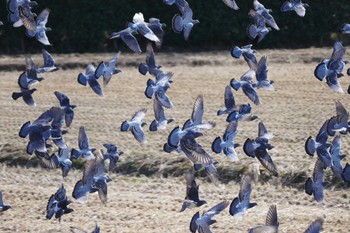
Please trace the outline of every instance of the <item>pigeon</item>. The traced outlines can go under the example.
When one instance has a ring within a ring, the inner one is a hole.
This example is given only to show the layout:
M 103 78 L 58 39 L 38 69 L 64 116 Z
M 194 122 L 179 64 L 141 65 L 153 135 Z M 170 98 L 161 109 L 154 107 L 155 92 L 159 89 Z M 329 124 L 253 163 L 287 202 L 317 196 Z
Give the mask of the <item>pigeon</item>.
M 163 106 L 162 105 L 158 100 L 154 99 L 153 103 L 153 107 L 155 118 L 150 125 L 149 130 L 152 131 L 157 131 L 158 129 L 163 130 L 166 128 L 167 124 L 168 124 L 174 121 L 172 118 L 169 119 L 165 117 L 164 110 Z
M 71 155 L 70 160 L 74 160 L 80 158 L 80 157 L 85 159 L 87 160 L 91 160 L 95 159 L 95 157 L 93 153 L 96 149 L 94 148 L 90 148 L 89 145 L 89 141 L 84 127 L 80 127 L 79 130 L 78 140 L 78 144 L 79 150 L 73 148 L 71 151 Z
M 350 182 L 350 164 L 348 163 L 347 162 L 344 168 L 343 167 L 342 175 L 341 175 L 343 180 L 345 181 L 343 182 Z
M 231 51 L 231 56 L 237 59 L 239 59 L 242 55 L 245 60 L 250 68 L 250 69 L 255 70 L 258 63 L 255 54 L 255 50 L 252 50 L 252 44 L 248 44 L 248 45 L 243 46 L 240 48 L 237 46 L 232 47 L 230 53 Z
M 25 58 L 26 66 L 26 70 L 24 74 L 22 73 L 18 82 L 21 88 L 26 88 L 25 84 L 27 82 L 29 86 L 30 85 L 36 84 L 40 82 L 45 79 L 42 77 L 38 77 L 37 75 L 38 71 L 37 73 L 38 68 L 36 66 L 34 62 L 30 56 L 28 56 Z
M 152 31 L 144 20 L 143 14 L 140 12 L 135 14 L 133 18 L 133 23 L 130 23 L 127 25 L 135 31 L 139 33 L 143 36 L 151 41 L 158 42 L 160 42 L 159 38 L 157 37 L 153 31 Z
M 274 87 L 271 85 L 275 82 L 272 80 L 268 80 L 267 77 L 267 71 L 268 73 L 267 66 L 267 57 L 265 56 L 263 56 L 260 60 L 257 66 L 257 68 L 255 74 L 257 80 L 256 87 L 257 88 L 262 88 L 266 90 L 274 90 Z
M 44 65 L 41 67 L 37 68 L 36 72 L 38 73 L 51 72 L 56 71 L 60 68 L 55 65 L 55 62 L 53 58 L 49 52 L 48 54 L 48 51 L 44 49 L 42 49 L 43 57 L 44 61 Z
M 97 191 L 100 199 L 103 203 L 107 203 L 107 183 L 111 180 L 109 176 L 104 172 L 104 161 L 103 157 L 99 155 L 94 160 L 90 160 L 86 163 L 82 179 L 77 182 L 74 188 L 72 195 L 77 201 L 82 203 L 86 202 L 89 194 Z
M 342 25 L 341 32 L 345 34 L 350 34 L 350 24 L 346 23 Z
M 266 19 L 255 11 L 254 10 L 250 10 L 248 14 L 254 21 L 255 22 L 251 24 L 247 27 L 246 31 L 248 36 L 251 40 L 253 40 L 258 37 L 257 43 L 261 42 L 265 37 L 271 30 L 269 27 L 266 27 L 265 20 Z
M 5 211 L 11 208 L 11 206 L 9 205 L 5 205 L 3 202 L 3 196 L 1 190 L 0 192 L 0 213 Z
M 157 37 L 159 40 L 159 42 L 156 41 L 155 43 L 157 48 L 159 48 L 161 47 L 163 42 L 164 32 L 163 28 L 167 26 L 166 25 L 165 23 L 161 23 L 159 19 L 157 18 L 150 18 L 148 23 L 145 24 L 153 31 L 153 32 Z
M 328 135 L 333 136 L 334 136 L 336 132 L 340 132 L 342 134 L 346 134 L 348 130 L 349 126 L 348 122 L 349 120 L 349 113 L 341 103 L 340 101 L 336 101 L 336 113 L 337 115 L 331 118 L 329 121 L 327 125 L 327 131 Z
M 32 7 L 37 6 L 37 2 L 28 0 L 8 0 L 7 2 L 8 18 L 11 23 L 13 23 L 14 28 L 15 27 L 19 27 L 26 23 L 26 27 L 31 28 L 35 28 L 35 22 L 34 18 L 35 14 L 30 11 Z M 26 19 L 23 17 L 27 16 L 28 18 Z M 22 18 L 24 18 L 24 21 L 22 21 Z
M 238 110 L 233 111 L 227 116 L 226 120 L 227 122 L 240 121 L 252 121 L 258 118 L 258 116 L 252 114 L 251 111 L 251 106 L 248 102 L 247 104 L 242 104 Z
M 58 100 L 59 100 L 61 109 L 64 111 L 65 117 L 65 123 L 67 127 L 71 127 L 70 126 L 73 120 L 74 116 L 74 109 L 76 106 L 77 105 L 72 105 L 70 104 L 70 100 L 67 96 L 60 92 L 56 91 L 54 93 Z
M 122 132 L 131 131 L 135 139 L 139 142 L 143 144 L 147 143 L 144 132 L 142 129 L 143 126 L 147 124 L 144 122 L 142 122 L 142 120 L 145 116 L 145 114 L 147 110 L 144 108 L 135 113 L 133 117 L 132 117 L 130 121 L 126 121 L 122 122 L 121 126 L 121 130 Z
M 157 77 L 164 72 L 160 70 L 160 66 L 156 64 L 154 51 L 151 43 L 148 43 L 146 52 L 147 50 L 146 64 L 142 63 L 140 64 L 138 69 L 141 74 L 146 75 L 148 71 L 152 76 Z
M 103 146 L 107 149 L 107 153 L 106 154 L 102 153 L 104 160 L 109 159 L 109 171 L 113 171 L 116 167 L 117 161 L 118 163 L 119 158 L 124 152 L 118 150 L 117 146 L 114 144 L 103 144 Z
M 188 208 L 199 207 L 207 203 L 205 200 L 200 200 L 198 191 L 199 189 L 199 185 L 196 183 L 194 175 L 194 170 L 190 170 L 192 171 L 188 171 L 185 175 L 186 181 L 186 195 L 185 200 L 180 211 L 181 212 L 185 211 Z
M 273 10 L 269 9 L 266 9 L 263 4 L 261 4 L 258 0 L 254 0 L 253 4 L 255 12 L 258 14 L 262 16 L 267 24 L 276 30 L 279 30 L 279 28 L 276 23 L 274 19 L 270 13 Z
M 89 233 L 79 228 L 71 227 L 70 228 L 71 232 L 76 233 Z M 91 232 L 94 233 L 100 233 L 100 228 L 96 223 L 95 229 Z
M 222 211 L 229 205 L 229 201 L 226 201 L 226 200 L 219 203 L 201 215 L 198 212 L 192 217 L 190 225 L 190 232 L 195 233 L 197 229 L 199 233 L 200 232 L 211 232 L 210 228 L 210 224 L 211 225 L 217 221 L 211 219 L 213 217 L 218 214 Z
M 269 150 L 273 148 L 273 146 L 267 142 L 267 141 L 273 137 L 273 135 L 267 131 L 263 123 L 264 122 L 259 122 L 258 129 L 258 136 L 257 138 L 253 140 L 249 138 L 246 140 L 243 146 L 244 153 L 248 156 L 254 158 L 256 157 L 259 161 L 272 175 L 277 176 L 278 176 L 278 171 L 274 163 L 267 150 Z
M 33 99 L 32 94 L 38 89 L 34 88 L 29 90 L 28 89 L 20 88 L 20 92 L 13 92 L 12 95 L 13 100 L 16 100 L 21 97 L 23 98 L 23 100 L 28 106 L 35 107 L 36 105 L 34 98 Z
M 117 62 L 120 55 L 120 52 L 116 54 L 108 63 L 100 62 L 95 71 L 95 77 L 98 78 L 101 76 L 103 76 L 103 82 L 104 86 L 108 86 L 107 85 L 111 79 L 111 78 L 113 74 L 117 74 L 122 71 L 116 67 Z
M 255 75 L 255 71 L 253 70 L 249 70 L 240 77 L 240 81 L 237 81 L 235 78 L 231 79 L 230 83 L 231 87 L 237 91 L 241 87 L 243 92 L 254 104 L 259 105 L 260 105 L 260 100 L 255 89 L 255 85 L 252 80 Z
M 250 200 L 250 195 L 252 190 L 251 185 L 251 179 L 249 175 L 244 175 L 242 178 L 240 186 L 240 190 L 238 196 L 233 199 L 230 205 L 229 211 L 230 215 L 231 215 L 235 217 L 240 217 L 244 214 L 246 210 L 253 207 L 257 205 L 256 203 L 251 203 Z
M 172 27 L 174 32 L 177 33 L 181 33 L 183 30 L 184 38 L 187 41 L 189 37 L 191 31 L 194 25 L 198 24 L 199 22 L 199 20 L 194 20 L 193 17 L 193 12 L 189 5 L 185 0 L 184 2 L 184 6 L 179 8 L 181 12 L 182 15 L 177 14 L 173 17 L 172 22 Z
M 238 10 L 239 9 L 238 5 L 237 5 L 235 0 L 223 0 L 223 1 L 225 4 L 226 5 L 231 8 L 235 10 Z
M 163 75 L 162 75 L 160 79 L 156 81 L 156 82 L 150 79 L 147 82 L 147 86 L 145 90 L 145 94 L 147 98 L 151 99 L 154 94 L 156 100 L 161 103 L 162 106 L 166 108 L 172 108 L 173 104 L 169 98 L 166 93 L 167 90 L 170 86 L 171 79 L 173 75 L 173 73 L 167 73 Z
M 265 225 L 258 226 L 253 228 L 249 229 L 248 233 L 276 233 L 278 232 L 279 222 L 278 223 L 277 209 L 276 205 L 271 205 L 268 211 L 266 219 Z
M 36 26 L 35 30 L 29 29 L 27 28 L 26 34 L 30 37 L 34 37 L 35 36 L 38 41 L 45 45 L 51 45 L 47 37 L 46 32 L 51 31 L 52 29 L 48 27 L 46 27 L 46 23 L 47 23 L 50 11 L 49 9 L 45 9 L 37 16 L 36 21 Z
M 236 162 L 240 160 L 237 156 L 237 152 L 234 150 L 240 145 L 234 142 L 234 141 L 237 134 L 237 130 L 238 122 L 234 121 L 229 123 L 225 131 L 223 138 L 217 137 L 214 140 L 212 144 L 212 151 L 218 154 L 219 152 L 220 154 L 223 149 L 225 155 L 232 161 Z
M 331 146 L 329 152 L 331 156 L 331 164 L 330 166 L 332 171 L 335 176 L 342 180 L 343 178 L 342 179 L 343 168 L 341 164 L 341 160 L 347 156 L 343 154 L 340 154 L 341 144 L 341 139 L 339 135 L 338 135 L 334 137 L 334 138 Z
M 140 53 L 142 52 L 138 42 L 134 35 L 132 35 L 137 33 L 136 30 L 132 29 L 131 27 L 127 27 L 127 28 L 118 32 L 113 32 L 110 37 L 109 39 L 121 38 L 126 45 L 134 52 L 136 53 Z
M 311 223 L 307 229 L 306 229 L 304 233 L 319 233 L 321 230 L 323 224 L 323 220 L 324 219 L 320 218 L 318 219 L 317 219 Z
M 180 7 L 184 7 L 186 1 L 184 0 L 163 0 L 164 3 L 168 5 L 173 5 L 175 2 L 175 6 L 176 4 L 180 9 Z
M 81 73 L 78 75 L 78 79 L 77 79 L 79 84 L 86 86 L 87 82 L 89 85 L 96 94 L 100 96 L 103 96 L 103 92 L 100 85 L 97 81 L 97 78 L 95 74 L 95 67 L 92 65 L 94 64 L 89 64 L 86 69 L 86 70 L 85 74 Z
M 308 178 L 305 183 L 305 192 L 309 195 L 313 195 L 315 200 L 318 202 L 322 202 L 324 198 L 324 188 L 328 183 L 324 181 L 324 166 L 323 162 L 319 159 L 317 159 L 317 160 L 314 167 L 313 174 L 312 178 Z
M 240 108 L 240 105 L 236 105 L 234 96 L 232 92 L 231 88 L 228 84 L 225 89 L 224 98 L 225 109 L 219 110 L 217 111 L 217 115 L 219 116 L 225 114 L 230 114 L 231 112 Z
M 67 197 L 66 195 L 66 191 L 63 185 L 62 183 L 62 185 L 57 191 L 57 192 L 50 197 L 46 208 L 47 215 L 46 216 L 47 219 L 51 219 L 55 214 L 55 218 L 58 218 L 60 223 L 61 221 L 61 217 L 65 214 L 67 214 L 73 212 L 73 209 L 69 208 L 68 209 L 68 205 L 72 203 Z
M 306 7 L 309 7 L 309 5 L 304 3 L 303 4 L 301 0 L 286 0 L 281 7 L 281 11 L 284 12 L 290 11 L 294 10 L 297 14 L 298 16 L 303 17 L 305 16 L 306 11 Z

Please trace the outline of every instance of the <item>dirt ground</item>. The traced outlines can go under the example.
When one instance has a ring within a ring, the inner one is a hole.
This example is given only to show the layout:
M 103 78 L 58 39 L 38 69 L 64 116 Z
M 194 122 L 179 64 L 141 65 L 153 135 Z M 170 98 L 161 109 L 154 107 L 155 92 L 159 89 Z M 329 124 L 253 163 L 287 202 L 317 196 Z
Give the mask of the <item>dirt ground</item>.
M 170 131 L 190 117 L 194 101 L 200 93 L 204 98 L 204 120 L 217 122 L 215 129 L 204 131 L 205 136 L 197 141 L 211 153 L 211 144 L 216 136 L 222 136 L 226 127 L 225 116 L 216 116 L 216 111 L 223 107 L 224 90 L 232 78 L 238 78 L 249 69 L 244 60 L 234 60 L 227 51 L 219 52 L 188 54 L 156 53 L 157 62 L 165 71 L 174 72 L 173 83 L 167 92 L 175 107 L 165 112 L 166 116 L 176 119 L 162 132 L 149 132 L 148 127 L 153 118 L 152 100 L 145 98 L 144 91 L 149 75 L 143 77 L 137 70 L 138 63 L 144 62 L 145 55 L 121 54 L 119 66 L 123 73 L 115 75 L 104 90 L 104 97 L 97 96 L 92 90 L 77 83 L 78 74 L 85 71 L 85 67 L 92 62 L 96 65 L 102 60 L 107 61 L 114 54 L 79 54 L 55 56 L 57 63 L 64 68 L 56 72 L 43 74 L 44 80 L 35 87 L 39 90 L 33 94 L 37 107 L 28 107 L 22 100 L 13 101 L 11 97 L 12 91 L 18 91 L 17 79 L 22 71 L 10 69 L 21 65 L 25 68 L 23 56 L 10 57 L 0 56 L 2 83 L 0 87 L 0 160 L 0 189 L 3 193 L 5 203 L 13 207 L 0 215 L 0 232 L 69 232 L 69 227 L 79 227 L 91 233 L 96 223 L 101 227 L 101 232 L 189 232 L 188 228 L 192 215 L 199 210 L 204 211 L 225 199 L 232 200 L 239 192 L 239 178 L 230 180 L 230 173 L 241 167 L 251 167 L 259 162 L 246 156 L 241 147 L 237 148 L 240 161 L 234 164 L 221 154 L 215 155 L 224 182 L 217 187 L 201 176 L 196 180 L 200 185 L 200 197 L 209 203 L 201 207 L 179 213 L 185 193 L 185 181 L 182 176 L 175 176 L 172 172 L 179 174 L 178 169 L 190 167 L 188 161 L 175 152 L 167 154 L 161 150 Z M 261 168 L 262 176 L 253 183 L 252 201 L 257 202 L 257 206 L 247 211 L 243 219 L 238 220 L 230 216 L 227 209 L 215 217 L 217 223 L 212 226 L 213 232 L 247 232 L 249 228 L 263 224 L 270 204 L 277 204 L 281 232 L 303 232 L 315 218 L 324 218 L 324 232 L 347 232 L 350 215 L 350 203 L 348 186 L 333 177 L 330 171 L 326 170 L 326 179 L 332 183 L 326 188 L 324 203 L 318 204 L 303 191 L 303 183 L 312 172 L 316 158 L 311 158 L 305 153 L 304 144 L 307 137 L 316 135 L 323 122 L 335 114 L 335 101 L 340 100 L 346 108 L 350 109 L 349 94 L 337 94 L 313 76 L 314 69 L 321 58 L 330 58 L 332 48 L 298 50 L 262 50 L 257 52 L 258 59 L 265 54 L 268 58 L 268 78 L 275 81 L 275 91 L 257 90 L 262 103 L 259 107 L 252 104 L 254 114 L 261 119 L 251 122 L 240 122 L 236 142 L 242 145 L 247 137 L 256 138 L 259 120 L 263 121 L 267 129 L 275 135 L 270 143 L 276 147 L 269 152 L 279 171 L 279 177 L 267 177 L 268 173 Z M 54 220 L 45 220 L 45 208 L 49 198 L 63 183 L 70 199 L 75 183 L 82 177 L 82 171 L 78 169 L 71 171 L 67 178 L 62 179 L 59 171 L 49 171 L 33 165 L 25 151 L 28 140 L 19 137 L 18 132 L 23 123 L 34 120 L 44 111 L 59 104 L 53 91 L 60 91 L 70 97 L 71 103 L 77 105 L 74 121 L 64 137 L 70 148 L 77 148 L 78 127 L 84 126 L 91 146 L 100 149 L 103 143 L 116 143 L 125 154 L 120 158 L 120 166 L 135 164 L 136 170 L 129 175 L 128 171 L 109 174 L 112 179 L 108 188 L 108 201 L 105 206 L 99 201 L 97 193 L 91 194 L 86 204 L 73 203 L 69 206 L 74 209 L 73 213 L 63 216 L 61 224 Z M 120 132 L 120 124 L 142 108 L 147 108 L 145 131 L 148 143 L 144 145 L 139 144 L 130 133 Z M 237 103 L 250 102 L 240 89 L 234 93 Z M 347 154 L 349 150 L 349 136 L 342 135 L 342 153 Z M 350 83 L 349 78 L 345 76 L 340 81 L 345 93 Z M 144 167 L 156 170 L 149 176 L 141 172 Z M 42 62 L 41 54 L 31 56 L 39 66 Z M 23 162 L 15 166 L 10 164 L 11 160 Z M 343 164 L 350 161 L 345 157 Z

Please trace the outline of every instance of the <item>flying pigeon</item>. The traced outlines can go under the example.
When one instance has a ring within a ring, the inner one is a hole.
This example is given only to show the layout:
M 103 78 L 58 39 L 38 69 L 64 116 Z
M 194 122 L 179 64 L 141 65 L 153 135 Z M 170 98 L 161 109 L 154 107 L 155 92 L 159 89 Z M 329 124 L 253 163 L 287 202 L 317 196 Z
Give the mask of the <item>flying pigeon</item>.
M 301 0 L 286 0 L 281 7 L 281 11 L 284 12 L 290 11 L 294 10 L 297 14 L 298 16 L 303 17 L 305 16 L 306 11 L 306 7 L 309 7 L 309 5 L 304 3 L 303 4 Z
M 235 0 L 223 0 L 224 3 L 229 7 L 235 10 L 238 10 L 239 9 L 238 5 L 237 5 Z
M 142 122 L 142 120 L 145 116 L 145 114 L 147 110 L 144 108 L 135 113 L 133 117 L 132 117 L 130 121 L 126 121 L 122 122 L 121 126 L 121 130 L 122 132 L 131 131 L 135 139 L 139 142 L 143 144 L 147 143 L 144 132 L 142 129 L 143 126 L 147 124 L 144 122 Z
M 51 45 L 47 37 L 46 32 L 51 31 L 52 29 L 48 27 L 46 27 L 46 23 L 47 23 L 50 11 L 49 9 L 45 9 L 37 16 L 36 21 L 36 26 L 34 30 L 32 29 L 28 29 L 28 27 L 26 33 L 28 37 L 33 37 L 35 36 L 38 41 L 45 45 Z
M 237 46 L 232 47 L 230 53 L 231 51 L 231 56 L 237 59 L 239 59 L 242 55 L 245 60 L 250 68 L 250 69 L 255 70 L 256 70 L 257 62 L 258 64 L 255 54 L 255 50 L 252 50 L 252 44 L 248 44 L 248 45 L 243 46 L 240 48 Z
M 266 219 L 265 225 L 258 226 L 253 228 L 249 229 L 248 233 L 278 233 L 279 221 L 278 223 L 277 209 L 276 205 L 271 205 L 268 211 Z
M 109 159 L 109 167 L 108 171 L 113 171 L 116 167 L 117 161 L 118 163 L 119 158 L 124 152 L 118 150 L 117 146 L 114 144 L 103 144 L 103 146 L 107 149 L 107 153 L 106 154 L 102 153 L 104 160 Z
M 98 78 L 101 76 L 103 76 L 103 80 L 104 86 L 107 86 L 113 74 L 117 74 L 122 71 L 116 67 L 117 62 L 120 55 L 120 52 L 116 54 L 108 63 L 100 62 L 95 71 L 95 77 Z
M 56 91 L 54 93 L 58 100 L 59 100 L 61 109 L 64 111 L 65 117 L 65 123 L 67 127 L 71 127 L 70 126 L 73 120 L 74 116 L 74 109 L 76 106 L 77 105 L 72 105 L 70 104 L 70 100 L 67 96 L 60 92 Z
M 80 158 L 80 157 L 86 159 L 86 160 L 90 160 L 95 159 L 95 157 L 93 153 L 96 149 L 94 148 L 90 148 L 89 145 L 89 141 L 84 127 L 80 127 L 79 130 L 78 140 L 78 144 L 79 150 L 73 148 L 71 151 L 71 155 L 70 160 L 72 160 Z
M 72 203 L 67 197 L 66 195 L 66 191 L 63 185 L 62 183 L 62 185 L 57 191 L 55 194 L 51 195 L 46 208 L 47 215 L 46 216 L 47 219 L 51 219 L 55 214 L 55 218 L 58 218 L 60 223 L 62 215 L 67 214 L 73 212 L 73 209 L 68 208 L 68 205 Z
M 254 104 L 258 105 L 260 104 L 260 100 L 258 95 L 255 89 L 256 85 L 257 84 L 254 84 L 252 80 L 255 75 L 255 71 L 253 70 L 249 70 L 241 76 L 239 81 L 233 78 L 230 82 L 231 87 L 237 91 L 241 87 L 243 92 Z
M 11 206 L 9 205 L 5 205 L 3 202 L 3 196 L 1 190 L 0 192 L 0 213 L 5 211 L 11 208 Z
M 87 82 L 89 85 L 96 94 L 100 96 L 103 96 L 103 92 L 100 85 L 97 80 L 98 78 L 95 74 L 95 67 L 92 65 L 94 64 L 89 64 L 86 69 L 86 70 L 85 74 L 81 73 L 78 76 L 77 80 L 79 84 L 86 86 Z
M 317 219 L 311 223 L 307 229 L 306 229 L 304 233 L 319 233 L 321 230 L 323 224 L 323 220 L 324 219 L 320 218 L 318 219 Z
M 44 64 L 42 67 L 37 68 L 36 72 L 38 73 L 49 72 L 57 71 L 60 68 L 56 66 L 55 63 L 54 59 L 48 51 L 44 49 L 42 49 Z
M 315 200 L 318 202 L 322 202 L 324 198 L 324 188 L 328 183 L 324 181 L 324 166 L 323 162 L 319 159 L 317 159 L 314 169 L 312 178 L 308 178 L 305 183 L 305 192 L 309 195 L 313 195 Z
M 198 24 L 199 22 L 199 20 L 194 20 L 193 17 L 193 12 L 189 5 L 185 0 L 184 2 L 184 6 L 179 8 L 181 12 L 182 15 L 177 14 L 173 17 L 172 22 L 172 27 L 174 32 L 176 33 L 180 33 L 183 31 L 185 40 L 188 40 L 190 33 L 194 25 Z
M 239 158 L 237 157 L 237 153 L 234 149 L 240 145 L 234 142 L 234 141 L 237 134 L 237 129 L 238 123 L 239 122 L 235 121 L 229 123 L 225 131 L 223 138 L 217 137 L 214 140 L 212 144 L 212 148 L 213 152 L 217 153 L 221 153 L 222 149 L 223 150 L 225 155 L 232 161 L 239 161 Z
M 163 130 L 164 129 L 166 128 L 167 124 L 168 124 L 174 121 L 173 120 L 172 118 L 166 118 L 164 113 L 164 109 L 161 103 L 156 99 L 154 99 L 153 103 L 153 107 L 155 118 L 155 120 L 153 120 L 149 127 L 150 131 L 156 131 L 159 129 Z

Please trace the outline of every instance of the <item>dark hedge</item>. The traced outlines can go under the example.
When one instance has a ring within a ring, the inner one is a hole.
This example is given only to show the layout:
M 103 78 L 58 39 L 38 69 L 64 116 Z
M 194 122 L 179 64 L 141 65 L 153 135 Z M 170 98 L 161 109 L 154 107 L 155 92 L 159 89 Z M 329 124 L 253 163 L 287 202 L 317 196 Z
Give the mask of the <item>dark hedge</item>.
M 45 8 L 49 8 L 51 11 L 47 25 L 54 30 L 47 33 L 50 41 L 53 45 L 48 51 L 59 53 L 84 52 L 109 52 L 118 50 L 129 51 L 119 39 L 108 41 L 108 36 L 113 32 L 125 28 L 126 22 L 131 21 L 135 12 L 142 12 L 147 20 L 151 17 L 156 17 L 168 25 L 162 50 L 167 51 L 202 51 L 220 49 L 228 49 L 235 44 L 242 45 L 248 43 L 252 43 L 246 35 L 246 28 L 252 21 L 248 17 L 248 12 L 252 7 L 252 0 L 236 0 L 241 10 L 234 11 L 229 8 L 220 0 L 187 0 L 193 10 L 195 19 L 199 19 L 200 23 L 194 27 L 188 42 L 184 41 L 183 36 L 172 31 L 171 26 L 172 18 L 178 11 L 175 5 L 171 6 L 166 5 L 160 0 L 54 0 L 47 1 L 37 0 L 38 6 L 32 9 L 37 15 Z M 340 27 L 346 22 L 350 23 L 350 0 L 330 0 L 304 1 L 310 5 L 304 18 L 297 16 L 295 12 L 281 13 L 280 8 L 284 1 L 275 1 L 260 0 L 267 7 L 273 10 L 272 14 L 280 28 L 280 31 L 272 30 L 262 42 L 253 47 L 257 48 L 298 48 L 314 46 L 331 46 L 336 39 L 349 40 L 349 36 L 339 34 Z M 37 40 L 25 37 L 25 28 L 14 28 L 7 20 L 6 1 L 4 0 L 0 9 L 0 19 L 5 25 L 0 27 L 0 53 L 11 53 L 38 52 L 43 46 Z M 137 36 L 143 50 L 146 42 L 144 38 Z

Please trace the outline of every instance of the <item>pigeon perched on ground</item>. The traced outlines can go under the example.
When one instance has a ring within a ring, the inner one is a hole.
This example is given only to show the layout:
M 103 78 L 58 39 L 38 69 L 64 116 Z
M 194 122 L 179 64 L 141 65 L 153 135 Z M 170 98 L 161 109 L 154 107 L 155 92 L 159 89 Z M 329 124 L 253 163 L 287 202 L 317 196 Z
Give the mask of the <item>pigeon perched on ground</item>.
M 81 73 L 78 76 L 77 80 L 79 84 L 86 86 L 87 82 L 89 85 L 96 94 L 100 96 L 103 96 L 103 92 L 100 85 L 97 80 L 98 78 L 95 74 L 95 67 L 92 65 L 94 64 L 89 64 L 86 69 L 86 70 L 85 74 Z
M 258 226 L 253 228 L 249 229 L 248 233 L 278 233 L 279 222 L 278 219 L 277 213 L 277 209 L 276 205 L 271 205 L 268 211 L 266 219 L 265 225 Z
M 229 205 L 229 201 L 223 201 L 221 202 L 202 214 L 203 215 L 198 214 L 200 213 L 198 212 L 194 215 L 193 216 L 190 223 L 190 231 L 193 233 L 197 232 L 195 231 L 202 232 L 211 232 L 210 228 L 210 224 L 211 225 L 217 221 L 211 218 L 218 214 L 222 211 Z
M 309 195 L 313 195 L 314 199 L 318 202 L 322 202 L 324 198 L 324 188 L 328 183 L 329 182 L 324 182 L 324 166 L 323 162 L 319 159 L 317 159 L 317 160 L 314 167 L 313 174 L 312 178 L 308 178 L 305 183 L 305 192 Z
M 144 122 L 142 122 L 142 120 L 145 116 L 145 114 L 147 110 L 144 108 L 135 113 L 133 117 L 132 117 L 130 121 L 124 121 L 121 125 L 121 130 L 122 132 L 131 131 L 135 139 L 139 142 L 143 144 L 147 143 L 144 132 L 142 128 L 142 127 L 147 124 Z
M 107 200 L 107 182 L 112 181 L 109 177 L 105 172 L 104 164 L 104 160 L 102 156 L 96 156 L 95 160 L 90 160 L 86 162 L 85 167 L 83 174 L 83 178 L 77 182 L 74 188 L 72 195 L 78 202 L 86 202 L 89 193 L 92 193 L 97 191 L 100 199 L 104 204 Z
M 229 214 L 235 217 L 240 217 L 244 215 L 245 211 L 257 205 L 256 203 L 251 203 L 250 200 L 250 195 L 252 190 L 251 185 L 251 179 L 249 175 L 244 175 L 241 180 L 240 189 L 238 196 L 233 199 L 230 205 Z
M 62 183 L 62 186 L 58 189 L 56 193 L 51 196 L 48 202 L 46 209 L 47 214 L 46 217 L 47 219 L 51 219 L 55 214 L 55 218 L 58 218 L 60 223 L 62 215 L 67 214 L 73 212 L 73 209 L 68 208 L 68 205 L 72 203 L 67 197 L 66 195 L 66 191 Z
M 5 211 L 11 208 L 11 206 L 9 205 L 5 205 L 3 202 L 3 196 L 1 190 L 0 192 L 0 213 Z
M 174 121 L 172 118 L 166 118 L 164 113 L 164 109 L 162 105 L 158 100 L 154 99 L 153 102 L 153 107 L 155 118 L 150 125 L 150 128 L 149 126 L 150 131 L 157 131 L 158 129 L 163 130 L 166 128 L 167 124 L 168 124 Z
M 319 233 L 321 230 L 323 223 L 323 219 L 319 218 L 320 219 L 317 219 L 311 223 L 307 229 L 306 229 L 304 233 Z
M 180 33 L 183 31 L 185 41 L 186 40 L 188 40 L 190 33 L 194 25 L 198 24 L 199 22 L 199 20 L 194 20 L 193 17 L 193 12 L 189 5 L 185 0 L 184 3 L 183 7 L 179 7 L 179 8 L 181 12 L 181 16 L 178 14 L 175 15 L 172 20 L 172 27 L 174 32 L 176 33 Z
M 94 148 L 90 148 L 89 145 L 89 141 L 84 127 L 80 127 L 79 130 L 78 140 L 78 144 L 79 150 L 73 148 L 71 151 L 71 155 L 70 160 L 72 160 L 80 158 L 80 157 L 86 159 L 86 160 L 90 160 L 95 159 L 95 157 L 93 153 L 96 149 Z
M 81 229 L 80 228 L 70 227 L 70 229 L 72 232 L 73 233 L 88 233 L 88 232 Z M 100 233 L 100 228 L 96 223 L 95 229 L 91 232 L 94 233 Z
M 309 7 L 309 5 L 304 3 L 303 4 L 301 0 L 286 0 L 281 7 L 281 11 L 284 12 L 290 11 L 294 10 L 297 14 L 298 16 L 303 17 L 305 16 L 306 11 L 306 7 Z
M 114 144 L 103 144 L 103 146 L 107 149 L 107 153 L 106 154 L 102 153 L 104 160 L 109 159 L 109 167 L 108 171 L 112 171 L 115 169 L 120 156 L 125 153 L 123 152 L 118 150 L 117 146 Z
M 53 58 L 49 52 L 48 54 L 48 51 L 44 49 L 42 49 L 44 64 L 42 67 L 37 68 L 36 72 L 38 73 L 49 72 L 57 71 L 60 68 L 55 65 L 55 62 Z
M 246 155 L 250 157 L 255 158 L 256 157 L 259 161 L 272 175 L 277 176 L 278 176 L 278 171 L 274 163 L 267 150 L 272 150 L 270 149 L 275 148 L 270 144 L 267 141 L 273 137 L 273 135 L 267 131 L 263 123 L 259 121 L 258 130 L 258 136 L 257 138 L 252 140 L 253 139 L 248 138 L 245 142 L 243 146 L 243 149 Z
M 61 109 L 64 111 L 65 117 L 65 123 L 67 127 L 71 127 L 70 126 L 73 120 L 74 116 L 74 109 L 76 106 L 77 105 L 72 105 L 70 104 L 70 100 L 67 96 L 60 92 L 56 91 L 54 93 L 58 100 L 59 100 Z
M 45 9 L 37 16 L 36 21 L 36 25 L 35 30 L 29 29 L 27 28 L 26 34 L 30 37 L 36 37 L 36 39 L 40 42 L 45 45 L 51 45 L 47 37 L 46 32 L 51 31 L 52 29 L 48 27 L 46 27 L 46 23 L 47 23 L 50 11 L 49 9 Z
M 199 189 L 199 185 L 196 183 L 194 175 L 194 170 L 190 170 L 192 171 L 188 171 L 185 175 L 186 183 L 186 196 L 181 209 L 180 212 L 184 211 L 188 208 L 199 207 L 207 203 L 206 201 L 202 200 L 199 199 L 199 192 L 198 194 Z
M 104 86 L 107 86 L 113 74 L 116 74 L 122 71 L 116 67 L 117 62 L 120 55 L 120 52 L 116 54 L 108 63 L 100 62 L 95 71 L 95 77 L 98 78 L 101 76 L 103 76 L 103 80 Z
M 222 149 L 223 150 L 225 155 L 232 161 L 239 161 L 239 158 L 237 157 L 237 153 L 234 149 L 240 145 L 234 142 L 237 134 L 237 130 L 238 122 L 234 121 L 229 123 L 225 131 L 223 138 L 217 137 L 214 140 L 212 144 L 212 148 L 213 152 L 217 153 L 221 153 Z

